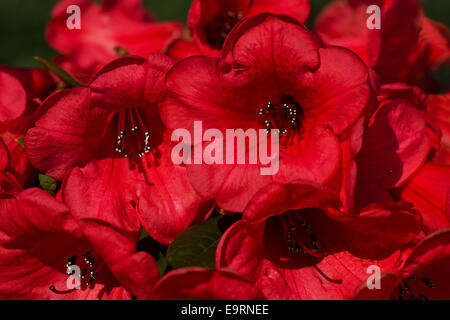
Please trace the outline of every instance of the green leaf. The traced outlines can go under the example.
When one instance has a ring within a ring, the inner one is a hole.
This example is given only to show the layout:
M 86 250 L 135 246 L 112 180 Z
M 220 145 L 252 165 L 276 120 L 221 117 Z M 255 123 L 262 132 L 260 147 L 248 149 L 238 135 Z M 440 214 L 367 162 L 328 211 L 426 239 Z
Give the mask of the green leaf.
M 141 234 L 140 235 L 139 240 L 141 240 L 149 236 L 145 229 L 142 228 L 141 230 Z
M 167 258 L 161 252 L 159 253 L 159 257 L 157 263 L 157 264 L 161 278 L 163 276 L 167 269 L 169 265 Z
M 65 83 L 69 86 L 72 87 L 82 87 L 83 85 L 72 77 L 69 73 L 62 69 L 57 66 L 51 62 L 41 57 L 37 56 L 33 58 L 43 65 L 49 70 L 57 76 Z
M 220 216 L 191 227 L 184 231 L 174 239 L 167 251 L 167 259 L 170 266 L 175 269 L 177 268 L 197 266 L 215 270 L 215 257 L 216 249 L 222 235 L 219 227 L 219 223 L 224 217 Z
M 166 250 L 167 252 L 167 247 L 161 244 L 150 237 L 143 228 L 141 231 L 140 239 L 136 247 L 137 251 L 142 252 L 146 252 L 152 256 L 155 260 L 161 276 L 166 272 L 169 266 L 167 259 L 165 256 Z
M 38 175 L 41 188 L 48 193 L 54 196 L 57 189 L 57 180 L 43 174 L 40 174 Z
M 19 138 L 15 140 L 24 150 L 24 140 L 25 138 L 23 137 L 21 138 Z

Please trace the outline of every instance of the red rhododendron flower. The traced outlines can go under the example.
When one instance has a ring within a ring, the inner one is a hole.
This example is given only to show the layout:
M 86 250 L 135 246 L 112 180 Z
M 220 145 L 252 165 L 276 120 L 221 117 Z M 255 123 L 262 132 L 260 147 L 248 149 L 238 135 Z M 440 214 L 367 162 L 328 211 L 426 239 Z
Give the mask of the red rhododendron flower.
M 194 41 L 203 55 L 218 56 L 227 36 L 235 25 L 242 19 L 266 12 L 276 14 L 289 16 L 303 23 L 308 19 L 310 8 L 308 0 L 281 0 L 277 1 L 263 0 L 194 0 L 189 11 L 188 24 L 193 34 Z
M 17 139 L 24 137 L 27 130 L 33 125 L 37 115 L 37 110 L 40 103 L 55 87 L 55 84 L 47 70 L 19 68 L 0 66 L 0 99 L 0 136 L 8 146 L 10 157 L 10 167 L 13 168 L 21 184 L 24 185 L 32 179 L 33 170 L 29 163 L 22 146 Z
M 419 244 L 412 252 L 401 269 L 394 273 L 385 273 L 381 280 L 381 290 L 368 290 L 364 283 L 356 291 L 353 298 L 366 300 L 371 299 L 418 300 L 446 300 L 450 299 L 450 293 L 448 289 L 450 285 L 450 279 L 448 276 L 448 272 L 450 265 L 450 229 L 444 229 L 430 235 Z
M 125 233 L 92 216 L 85 220 L 72 217 L 67 207 L 40 189 L 31 188 L 14 196 L 0 195 L 0 299 L 130 299 L 132 294 L 140 298 L 147 298 L 159 276 L 155 261 L 146 253 L 136 252 L 135 247 L 138 233 Z M 68 288 L 68 270 L 69 266 L 78 266 L 81 272 L 80 289 Z
M 449 94 L 444 95 L 431 95 L 427 98 L 426 107 L 426 116 L 431 122 L 441 133 L 441 139 L 434 153 L 431 153 L 429 157 L 432 161 L 425 164 L 416 175 L 412 177 L 406 186 L 399 191 L 401 198 L 412 203 L 422 214 L 424 227 L 425 231 L 429 233 L 444 228 L 450 227 L 450 169 L 449 146 L 450 128 L 448 115 L 450 111 Z
M 326 44 L 344 46 L 355 52 L 378 73 L 383 83 L 396 82 L 403 82 L 418 85 L 428 90 L 435 90 L 436 84 L 430 80 L 429 73 L 440 65 L 450 62 L 450 35 L 446 27 L 428 19 L 423 15 L 420 4 L 415 0 L 377 0 L 373 1 L 363 0 L 334 1 L 320 15 L 316 23 L 317 31 Z M 381 9 L 381 29 L 370 29 L 366 27 L 366 22 L 369 17 L 365 10 L 371 5 L 378 5 Z
M 132 54 L 147 57 L 150 53 L 162 51 L 169 43 L 173 39 L 179 35 L 182 25 L 178 23 L 157 23 L 143 10 L 140 0 L 104 0 L 101 5 L 87 0 L 62 0 L 55 7 L 52 14 L 52 19 L 49 24 L 46 32 L 48 43 L 64 56 L 56 61 L 71 72 L 79 79 L 86 82 L 104 65 L 118 56 L 115 47 L 122 47 Z M 81 29 L 69 30 L 66 24 L 69 16 L 66 11 L 70 5 L 78 5 L 81 10 Z
M 59 0 L 52 12 L 45 33 L 48 44 L 59 52 L 56 57 L 38 58 L 47 70 L 0 66 L 0 299 L 175 300 L 411 299 L 418 300 L 450 298 L 448 272 L 450 260 L 450 106 L 448 88 L 440 88 L 441 68 L 450 65 L 450 33 L 447 27 L 427 18 L 419 0 L 329 0 L 327 7 L 314 2 L 313 13 L 324 6 L 312 31 L 304 26 L 310 12 L 309 0 L 191 0 L 186 26 L 180 22 L 156 22 L 140 0 Z M 206 309 L 188 306 L 180 314 L 204 314 Z M 258 312 L 258 307 L 240 305 L 239 314 Z M 227 310 L 208 308 L 208 314 Z
M 0 90 L 2 93 L 0 96 L 0 132 L 3 136 L 4 132 L 9 132 L 11 137 L 16 138 L 21 138 L 33 123 L 33 115 L 42 99 L 48 96 L 55 87 L 55 84 L 47 70 L 37 69 L 15 68 L 4 66 L 0 66 Z
M 354 190 L 354 205 L 348 206 L 357 211 L 375 202 L 393 202 L 392 198 L 388 191 L 404 184 L 409 178 L 419 170 L 425 162 L 431 150 L 436 134 L 427 124 L 425 112 L 406 99 L 393 96 L 381 102 L 378 109 L 372 118 L 371 122 L 365 130 L 363 136 L 361 149 L 355 158 L 356 168 L 356 184 Z
M 249 19 L 240 24 L 229 36 L 221 58 L 191 57 L 180 62 L 169 71 L 166 82 L 169 92 L 161 107 L 162 119 L 170 129 L 185 128 L 193 132 L 194 121 L 202 120 L 203 129 L 216 128 L 223 132 L 230 128 L 280 130 L 280 159 L 279 172 L 272 176 L 260 175 L 259 165 L 188 165 L 190 180 L 196 190 L 205 197 L 215 197 L 221 209 L 241 212 L 249 200 L 261 187 L 273 181 L 284 181 L 297 178 L 323 183 L 332 177 L 337 169 L 339 158 L 338 135 L 346 135 L 371 103 L 372 81 L 367 68 L 358 57 L 346 49 L 334 47 L 320 47 L 314 36 L 301 25 L 288 17 L 263 14 Z M 291 109 L 288 115 L 283 108 Z
M 358 216 L 340 221 L 332 219 L 327 214 L 329 208 L 338 206 L 337 194 L 313 183 L 302 181 L 297 181 L 289 184 L 272 184 L 260 190 L 249 204 L 244 213 L 242 221 L 235 224 L 224 235 L 218 248 L 216 265 L 220 268 L 231 268 L 243 274 L 259 288 L 268 299 L 347 299 L 358 284 L 367 277 L 367 267 L 374 264 L 385 270 L 395 270 L 402 258 L 400 248 L 411 241 L 415 241 L 420 230 L 420 218 L 405 205 L 372 207 Z
M 370 120 L 360 142 L 362 147 L 353 158 L 347 157 L 349 163 L 341 167 L 342 173 L 340 178 L 343 180 L 340 192 L 343 203 L 343 210 L 351 214 L 357 214 L 375 205 L 394 204 L 398 201 L 407 201 L 421 214 L 423 221 L 423 230 L 428 233 L 449 226 L 448 213 L 448 199 L 450 184 L 448 177 L 449 168 L 429 162 L 439 145 L 439 127 L 432 120 L 428 111 L 426 113 L 425 95 L 420 89 L 402 84 L 383 85 L 378 100 L 380 101 L 378 109 Z
M 449 172 L 450 167 L 427 162 L 434 157 L 435 148 L 439 146 L 438 131 L 440 122 L 434 123 L 435 114 L 430 110 L 426 110 L 425 98 L 420 89 L 399 84 L 383 85 L 379 98 L 380 104 L 368 127 L 364 132 L 361 149 L 355 158 L 355 170 L 347 174 L 347 179 L 355 179 L 355 183 L 347 181 L 345 192 L 351 194 L 346 196 L 347 202 L 345 208 L 349 210 L 359 210 L 374 203 L 392 203 L 401 199 L 412 203 L 422 216 L 425 231 L 430 232 L 449 226 L 447 216 L 448 206 L 447 201 L 450 188 Z
M 212 270 L 193 267 L 191 268 L 185 268 L 176 270 L 169 273 L 160 280 L 157 284 L 152 295 L 152 299 L 163 300 L 254 300 L 252 299 L 260 300 L 265 298 L 259 290 L 237 273 L 231 270 Z
M 0 102 L 1 107 L 0 116 L 0 123 L 2 127 L 6 125 L 10 122 L 18 118 L 25 112 L 26 104 L 26 93 L 23 87 L 18 79 L 9 74 L 5 72 L 0 72 L 0 85 L 2 89 L 1 101 Z
M 151 54 L 148 59 L 133 57 L 119 59 L 108 65 L 98 73 L 88 87 L 62 91 L 50 96 L 43 104 L 48 111 L 27 134 L 25 141 L 26 150 L 31 162 L 44 173 L 61 181 L 74 167 L 81 167 L 71 175 L 66 187 L 68 197 L 74 197 L 70 202 L 77 206 L 84 206 L 90 196 L 89 206 L 82 209 L 115 216 L 115 219 L 134 214 L 138 209 L 141 221 L 151 236 L 164 243 L 168 243 L 180 232 L 193 223 L 201 221 L 208 215 L 211 206 L 198 197 L 187 180 L 185 168 L 173 165 L 170 156 L 170 145 L 158 114 L 158 102 L 165 93 L 164 75 L 172 64 L 172 60 L 161 54 Z

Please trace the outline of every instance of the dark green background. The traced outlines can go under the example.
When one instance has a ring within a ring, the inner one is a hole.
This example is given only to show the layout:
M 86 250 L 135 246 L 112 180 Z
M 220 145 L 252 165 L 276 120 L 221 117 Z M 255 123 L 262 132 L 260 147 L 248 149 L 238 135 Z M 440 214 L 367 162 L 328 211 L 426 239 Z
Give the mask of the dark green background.
M 38 55 L 47 58 L 53 57 L 54 53 L 45 43 L 44 32 L 46 23 L 49 19 L 51 10 L 57 0 L 0 0 L 0 64 L 25 67 L 38 66 L 38 63 L 33 60 L 33 56 Z M 153 11 L 159 20 L 176 20 L 185 21 L 191 0 L 144 0 L 145 6 Z M 449 20 L 450 4 L 450 0 L 423 0 L 425 10 L 428 16 L 448 26 L 450 24 Z M 312 8 L 312 13 L 308 23 L 311 23 L 324 4 L 329 2 L 329 0 L 310 0 Z

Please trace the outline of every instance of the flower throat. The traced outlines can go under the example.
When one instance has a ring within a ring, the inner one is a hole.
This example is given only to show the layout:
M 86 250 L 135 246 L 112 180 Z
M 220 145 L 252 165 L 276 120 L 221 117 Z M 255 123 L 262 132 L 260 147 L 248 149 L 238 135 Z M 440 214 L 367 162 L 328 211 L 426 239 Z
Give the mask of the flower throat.
M 148 131 L 138 108 L 128 108 L 118 113 L 117 139 L 115 149 L 116 152 L 125 158 L 132 158 L 137 155 L 140 159 L 151 151 L 150 144 L 150 133 Z
M 289 95 L 283 95 L 281 99 L 281 104 L 273 104 L 269 101 L 264 108 L 259 109 L 259 115 L 261 120 L 266 128 L 266 132 L 269 133 L 273 130 L 278 130 L 281 135 L 280 141 L 284 144 L 291 144 L 296 136 L 301 137 L 303 132 L 302 123 L 304 116 L 303 110 L 300 105 L 295 99 L 295 98 Z

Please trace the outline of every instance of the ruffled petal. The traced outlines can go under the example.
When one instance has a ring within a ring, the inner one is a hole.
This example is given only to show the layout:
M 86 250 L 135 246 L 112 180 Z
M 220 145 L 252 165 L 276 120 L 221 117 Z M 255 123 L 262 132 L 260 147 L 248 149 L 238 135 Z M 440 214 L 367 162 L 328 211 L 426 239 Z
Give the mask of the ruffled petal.
M 40 170 L 48 175 L 60 180 L 65 176 L 72 167 L 85 164 L 88 160 L 100 157 L 106 146 L 102 143 L 108 123 L 108 115 L 105 111 L 90 104 L 90 90 L 86 88 L 76 88 L 70 91 L 60 91 L 49 97 L 44 103 L 43 108 L 49 108 L 48 112 L 36 123 L 35 127 L 29 130 L 25 138 L 25 148 L 31 163 Z

